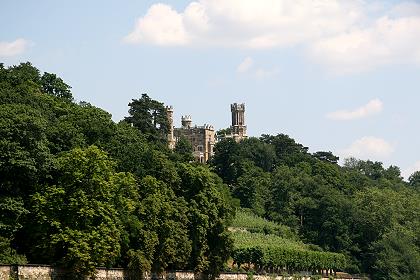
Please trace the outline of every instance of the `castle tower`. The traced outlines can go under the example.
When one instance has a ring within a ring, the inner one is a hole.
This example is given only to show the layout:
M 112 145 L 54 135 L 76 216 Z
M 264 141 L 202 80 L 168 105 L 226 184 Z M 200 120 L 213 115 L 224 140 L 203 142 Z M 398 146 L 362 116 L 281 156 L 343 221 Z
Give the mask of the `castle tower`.
M 242 104 L 234 103 L 235 104 L 231 104 L 232 122 L 231 129 L 234 140 L 238 142 L 243 139 L 247 138 L 245 120 L 244 116 L 245 110 L 245 105 L 243 102 Z
M 182 116 L 181 119 L 182 128 L 191 128 L 192 124 L 192 119 L 190 115 L 184 115 L 186 116 Z
M 174 129 L 173 120 L 173 107 L 171 106 L 166 106 L 167 117 L 168 119 L 169 127 L 168 136 L 167 134 L 168 145 L 170 149 L 174 149 L 175 147 Z

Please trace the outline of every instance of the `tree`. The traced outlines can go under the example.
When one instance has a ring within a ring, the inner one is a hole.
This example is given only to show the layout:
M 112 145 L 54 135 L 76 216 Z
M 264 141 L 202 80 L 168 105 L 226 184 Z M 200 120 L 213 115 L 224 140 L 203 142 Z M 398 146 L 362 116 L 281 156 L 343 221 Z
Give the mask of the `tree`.
M 167 115 L 166 109 L 162 103 L 152 99 L 146 94 L 142 94 L 141 99 L 133 99 L 129 104 L 129 116 L 125 117 L 125 121 L 131 124 L 144 134 L 148 140 L 157 143 L 162 144 L 164 147 L 167 143 L 167 135 L 169 131 L 169 123 Z
M 16 250 L 11 247 L 10 240 L 7 238 L 0 236 L 0 263 L 3 264 L 26 264 L 27 262 L 26 257 L 17 253 Z
M 179 179 L 174 162 L 172 162 L 166 154 L 159 150 L 159 145 L 147 141 L 144 136 L 135 128 L 124 122 L 120 122 L 116 127 L 115 133 L 108 142 L 103 145 L 103 148 L 110 153 L 111 157 L 115 159 L 117 163 L 117 170 L 125 172 L 129 172 L 136 176 L 138 179 L 142 179 L 148 175 L 166 183 L 173 188 L 179 187 Z
M 29 105 L 13 104 L 2 104 L 0 107 L 0 195 L 15 195 L 19 196 L 31 194 L 34 190 L 35 185 L 44 179 L 51 166 L 52 158 L 47 146 L 48 142 L 46 136 L 47 121 L 38 110 L 32 109 Z
M 150 149 L 149 145 L 139 131 L 126 122 L 122 121 L 116 125 L 115 132 L 107 143 L 103 143 L 102 148 L 108 152 L 112 158 L 116 161 L 117 165 L 116 167 L 118 171 L 125 172 L 130 172 L 140 178 L 144 177 L 144 170 L 142 162 L 144 162 L 143 156 L 146 150 Z
M 231 135 L 232 132 L 230 127 L 227 128 L 221 129 L 220 128 L 217 132 L 216 130 L 216 136 L 222 138 L 223 138 L 227 136 Z
M 177 159 L 184 162 L 190 162 L 194 160 L 193 152 L 193 148 L 191 144 L 186 137 L 182 136 L 181 136 L 177 142 L 175 146 L 174 151 L 175 154 Z
M 241 207 L 248 208 L 252 209 L 255 214 L 262 216 L 265 214 L 265 210 L 268 199 L 269 189 L 271 182 L 270 173 L 264 172 L 261 168 L 254 166 L 252 162 L 246 162 L 241 165 L 245 166 L 243 168 L 242 175 L 237 179 L 237 184 L 233 186 L 232 195 L 240 200 Z
M 23 221 L 22 217 L 29 213 L 25 208 L 22 200 L 20 197 L 8 196 L 0 196 L 0 263 L 5 264 L 25 264 L 26 260 L 25 256 L 19 255 L 13 247 L 11 243 L 13 243 L 15 234 L 17 231 L 23 227 Z
M 117 190 L 132 187 L 135 183 L 134 178 L 129 174 L 118 174 L 113 169 L 113 164 L 106 154 L 93 145 L 85 149 L 77 148 L 64 153 L 57 158 L 56 184 L 46 186 L 32 196 L 32 204 L 31 211 L 33 215 L 31 230 L 33 244 L 31 249 L 32 253 L 30 259 L 35 262 L 43 262 L 55 264 L 70 268 L 74 272 L 80 274 L 91 274 L 97 266 L 111 266 L 120 253 L 120 241 L 121 231 L 118 213 L 114 204 L 114 200 Z
M 320 160 L 328 162 L 333 164 L 337 164 L 340 158 L 332 154 L 332 152 L 319 151 L 313 154 L 312 155 L 316 158 Z
M 395 190 L 387 188 L 370 188 L 356 193 L 353 203 L 354 209 L 352 217 L 354 221 L 353 229 L 355 238 L 354 242 L 358 244 L 360 251 L 355 253 L 355 257 L 359 259 L 364 267 L 364 271 L 372 272 L 376 261 L 376 257 L 380 255 L 380 248 L 388 248 L 389 243 L 395 238 L 395 234 L 402 233 L 398 229 L 402 228 L 404 234 L 411 232 L 415 234 L 414 240 L 420 239 L 420 195 L 412 190 L 405 189 L 399 190 Z M 397 231 L 389 236 L 389 240 L 379 241 L 385 236 L 396 228 Z M 420 252 L 419 246 L 412 248 Z
M 285 164 L 283 165 L 293 166 L 300 162 L 305 161 L 310 161 L 311 159 L 308 153 L 308 148 L 303 146 L 303 145 L 298 143 L 287 135 L 283 134 L 279 134 L 275 136 L 263 134 L 260 138 L 263 142 L 274 146 L 278 162 L 277 165 Z
M 224 264 L 228 259 L 232 246 L 232 241 L 227 231 L 227 227 L 234 213 L 232 206 L 232 199 L 226 187 L 220 178 L 210 172 L 207 167 L 202 165 L 194 166 L 190 164 L 182 163 L 178 165 L 178 171 L 182 184 L 183 188 L 178 191 L 178 195 L 184 197 L 189 206 L 189 237 L 192 243 L 192 250 L 188 266 L 198 272 L 203 272 L 213 278 L 218 275 Z
M 345 159 L 343 167 L 347 169 L 354 170 L 355 170 L 373 180 L 377 180 L 383 177 L 385 171 L 382 163 L 377 161 L 375 162 L 369 160 L 365 161 L 361 160 L 358 160 L 354 158 L 347 158 L 349 159 Z
M 410 175 L 410 176 L 408 180 L 409 182 L 409 186 L 410 186 L 415 189 L 420 190 L 420 171 L 417 171 Z
M 139 189 L 141 199 L 136 210 L 136 215 L 141 224 L 136 232 L 131 239 L 130 250 L 130 258 L 131 268 L 137 268 L 143 271 L 149 271 L 160 273 L 164 271 L 168 268 L 175 269 L 183 269 L 188 262 L 191 251 L 191 241 L 189 240 L 188 229 L 189 222 L 187 216 L 188 207 L 184 199 L 175 196 L 174 192 L 163 182 L 157 180 L 149 175 L 140 181 Z
M 67 118 L 73 125 L 77 127 L 79 131 L 83 134 L 87 145 L 95 145 L 99 146 L 103 145 L 109 141 L 112 136 L 115 132 L 115 123 L 112 121 L 111 114 L 86 102 L 81 102 L 78 106 L 74 107 L 68 115 Z
M 18 91 L 25 89 L 32 86 L 34 88 L 40 89 L 40 79 L 41 79 L 39 70 L 35 67 L 29 62 L 28 62 L 15 66 L 10 67 L 5 71 L 9 72 L 6 75 L 8 83 L 14 87 Z
M 253 162 L 256 166 L 261 168 L 265 171 L 268 172 L 273 170 L 277 161 L 276 154 L 275 150 L 273 145 L 264 142 L 259 139 L 254 137 L 250 137 L 239 142 L 239 146 L 240 152 L 239 150 L 240 157 Z
M 45 72 L 42 76 L 40 81 L 42 86 L 43 91 L 48 94 L 58 97 L 70 102 L 73 101 L 73 97 L 71 91 L 70 92 L 71 87 L 65 83 L 62 79 L 53 74 Z
M 239 163 L 240 159 L 239 152 L 239 145 L 234 139 L 230 138 L 226 138 L 221 141 L 217 142 L 214 148 L 215 154 L 211 159 L 210 163 L 216 173 L 222 178 L 224 182 L 228 184 L 232 184 L 236 181 L 238 174 Z
M 381 239 L 373 243 L 372 248 L 375 258 L 373 266 L 373 279 L 388 280 L 397 280 L 402 279 L 413 280 L 420 279 L 420 249 L 418 245 L 416 245 L 416 238 L 413 233 L 408 231 L 403 228 L 394 228 L 383 235 Z

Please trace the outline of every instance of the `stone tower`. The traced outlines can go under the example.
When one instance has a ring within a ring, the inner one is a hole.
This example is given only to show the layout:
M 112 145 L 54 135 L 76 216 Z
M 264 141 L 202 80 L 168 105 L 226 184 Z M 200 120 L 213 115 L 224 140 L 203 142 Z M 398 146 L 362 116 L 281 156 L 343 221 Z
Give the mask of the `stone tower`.
M 183 128 L 191 128 L 192 124 L 192 119 L 190 115 L 186 115 L 181 117 L 181 123 Z
M 243 139 L 247 138 L 245 120 L 244 116 L 245 110 L 245 105 L 243 102 L 242 104 L 234 103 L 235 104 L 231 104 L 232 122 L 231 129 L 233 139 L 238 142 Z
M 171 106 L 166 106 L 166 109 L 169 126 L 169 129 L 167 137 L 168 137 L 168 145 L 170 149 L 174 149 L 175 147 L 174 129 L 173 120 L 173 107 Z

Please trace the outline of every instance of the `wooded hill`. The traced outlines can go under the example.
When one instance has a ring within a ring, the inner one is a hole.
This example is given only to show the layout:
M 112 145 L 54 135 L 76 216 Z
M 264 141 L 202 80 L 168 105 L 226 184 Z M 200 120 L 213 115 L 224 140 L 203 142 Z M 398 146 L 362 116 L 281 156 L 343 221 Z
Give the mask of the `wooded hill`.
M 254 214 L 248 210 L 237 209 L 233 224 L 230 228 L 234 241 L 234 249 L 232 253 L 233 263 L 240 268 L 242 264 L 247 264 L 247 269 L 260 273 L 272 273 L 284 275 L 293 275 L 300 272 L 309 272 L 313 275 L 321 275 L 323 271 L 329 270 L 338 271 L 346 267 L 346 259 L 345 255 L 337 253 L 325 252 L 319 246 L 305 244 L 300 240 L 298 235 L 292 231 L 289 227 L 277 224 L 266 220 Z
M 79 274 L 90 274 L 95 266 L 126 267 L 138 270 L 159 272 L 170 269 L 190 269 L 213 276 L 222 270 L 231 255 L 238 262 L 238 249 L 252 247 L 251 243 L 241 243 L 228 229 L 240 206 L 274 224 L 265 228 L 263 233 L 273 235 L 273 254 L 262 248 L 263 259 L 254 265 L 294 269 L 320 269 L 319 263 L 291 266 L 279 258 L 290 248 L 298 249 L 294 256 L 302 252 L 346 258 L 335 266 L 349 272 L 367 272 L 375 279 L 420 279 L 420 173 L 414 173 L 406 183 L 402 180 L 399 168 L 394 166 L 386 168 L 379 162 L 348 159 L 342 167 L 337 164 L 338 158 L 329 152 L 309 153 L 307 148 L 285 135 L 266 135 L 237 142 L 227 139 L 215 144 L 215 155 L 207 165 L 191 163 L 191 145 L 182 140 L 173 152 L 167 148 L 166 137 L 168 126 L 164 104 L 144 94 L 129 103 L 127 117 L 118 123 L 113 122 L 109 113 L 86 102 L 74 102 L 69 85 L 54 74 L 42 73 L 28 62 L 12 67 L 0 66 L 0 263 L 41 263 L 63 266 Z M 278 238 L 295 241 L 284 247 Z

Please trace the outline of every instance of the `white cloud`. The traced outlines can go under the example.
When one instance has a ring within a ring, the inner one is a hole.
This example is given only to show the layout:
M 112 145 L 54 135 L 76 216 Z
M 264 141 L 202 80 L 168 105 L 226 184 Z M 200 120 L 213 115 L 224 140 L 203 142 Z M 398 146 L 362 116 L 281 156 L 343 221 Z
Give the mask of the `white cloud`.
M 182 16 L 179 14 L 169 6 L 164 4 L 155 4 L 150 7 L 147 13 L 144 17 L 138 19 L 134 30 L 124 38 L 124 41 L 128 43 L 147 42 L 153 44 L 165 46 L 184 45 L 188 43 L 189 39 L 184 27 Z
M 237 70 L 238 73 L 243 73 L 248 71 L 253 66 L 254 62 L 252 58 L 251 57 L 247 57 L 238 65 Z
M 326 117 L 333 120 L 352 120 L 364 118 L 372 115 L 380 113 L 383 109 L 383 104 L 381 100 L 377 99 L 373 99 L 366 104 L 356 109 L 352 110 L 341 110 L 333 112 L 327 114 Z
M 269 70 L 261 68 L 257 68 L 255 72 L 255 77 L 259 80 L 261 80 L 273 77 L 277 72 L 277 70 Z
M 419 171 L 420 171 L 420 161 L 417 161 L 411 166 L 407 168 L 402 171 L 402 176 L 407 180 L 414 172 Z
M 183 11 L 177 11 L 167 4 L 153 4 L 145 15 L 139 18 L 133 30 L 124 39 L 126 43 L 141 44 L 151 44 L 163 46 L 178 46 L 223 47 L 259 49 L 282 48 L 298 46 L 314 61 L 325 66 L 334 73 L 351 73 L 370 70 L 384 65 L 400 63 L 420 65 L 420 6 L 414 2 L 402 2 L 389 8 L 385 3 L 356 0 L 266 0 L 262 1 L 248 0 L 199 0 L 190 3 Z
M 236 70 L 238 74 L 246 74 L 250 77 L 252 77 L 258 80 L 263 80 L 269 78 L 273 76 L 277 73 L 277 69 L 267 69 L 260 67 L 256 68 L 254 60 L 250 57 L 246 57 L 238 66 Z
M 343 33 L 330 37 L 323 38 L 315 42 L 310 46 L 309 53 L 314 60 L 329 67 L 334 72 L 340 74 L 346 73 L 361 72 L 373 69 L 383 65 L 394 64 L 420 64 L 420 23 L 420 16 L 416 17 L 390 18 L 386 16 L 378 19 L 370 26 L 363 28 L 356 28 L 348 32 Z
M 18 55 L 24 52 L 27 48 L 29 44 L 27 40 L 20 38 L 12 42 L 0 42 L 0 57 L 10 57 Z
M 348 0 L 344 1 L 332 0 L 328 1 L 322 0 L 267 0 L 263 1 L 247 0 L 201 0 L 196 2 L 192 2 L 181 12 L 177 12 L 169 6 L 164 4 L 156 4 L 151 6 L 145 16 L 139 18 L 134 29 L 124 40 L 130 43 L 146 43 L 171 46 L 175 44 L 230 47 L 253 48 L 261 49 L 268 48 L 290 46 L 323 36 L 345 31 L 350 26 L 359 21 L 362 14 L 361 6 L 358 0 Z
M 403 2 L 396 5 L 391 9 L 389 13 L 391 16 L 400 17 L 412 17 L 412 16 L 416 17 L 420 15 L 420 6 L 418 3 L 412 2 Z
M 370 136 L 366 136 L 359 139 L 353 142 L 350 146 L 343 150 L 339 152 L 342 158 L 353 157 L 363 159 L 382 159 L 387 157 L 394 152 L 394 147 L 384 139 Z

